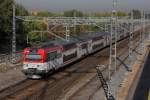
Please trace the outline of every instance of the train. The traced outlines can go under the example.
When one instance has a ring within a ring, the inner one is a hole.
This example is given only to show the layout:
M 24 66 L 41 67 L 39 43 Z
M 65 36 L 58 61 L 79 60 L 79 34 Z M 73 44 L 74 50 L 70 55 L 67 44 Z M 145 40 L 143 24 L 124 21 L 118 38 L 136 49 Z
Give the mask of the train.
M 36 79 L 40 79 L 49 74 L 50 73 L 54 72 L 61 68 L 65 67 L 65 66 L 74 62 L 82 58 L 99 50 L 109 45 L 110 43 L 110 33 L 106 32 L 98 32 L 96 33 L 87 33 L 84 35 L 79 35 L 70 37 L 70 41 L 69 42 L 58 39 L 53 40 L 44 43 L 39 46 L 35 47 L 25 48 L 23 52 L 23 66 L 22 70 L 25 75 L 29 78 Z M 129 34 L 124 32 L 119 34 L 118 33 L 117 39 L 120 40 L 130 35 Z

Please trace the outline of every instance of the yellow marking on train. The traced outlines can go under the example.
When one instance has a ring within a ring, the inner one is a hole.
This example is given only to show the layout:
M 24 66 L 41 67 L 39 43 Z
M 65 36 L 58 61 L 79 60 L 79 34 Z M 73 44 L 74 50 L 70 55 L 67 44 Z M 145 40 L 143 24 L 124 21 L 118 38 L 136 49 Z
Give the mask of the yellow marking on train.
M 148 100 L 150 100 L 150 90 L 149 88 L 148 96 Z

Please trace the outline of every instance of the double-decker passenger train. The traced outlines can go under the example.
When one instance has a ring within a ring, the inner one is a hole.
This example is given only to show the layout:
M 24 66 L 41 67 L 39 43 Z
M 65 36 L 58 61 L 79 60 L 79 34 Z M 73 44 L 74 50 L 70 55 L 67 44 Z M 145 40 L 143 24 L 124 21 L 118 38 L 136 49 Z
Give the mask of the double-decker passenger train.
M 32 78 L 34 79 L 41 78 L 49 73 L 56 71 L 56 70 L 65 66 L 83 57 L 101 49 L 105 47 L 110 44 L 110 33 L 104 32 L 100 32 L 102 33 L 88 33 L 85 35 L 81 36 L 71 37 L 69 42 L 67 42 L 59 40 L 53 40 L 43 44 L 39 47 L 33 48 L 27 48 L 24 50 L 23 57 L 23 68 L 22 70 L 28 78 Z M 123 34 L 119 34 L 117 38 L 119 40 L 128 36 L 128 33 L 121 33 Z

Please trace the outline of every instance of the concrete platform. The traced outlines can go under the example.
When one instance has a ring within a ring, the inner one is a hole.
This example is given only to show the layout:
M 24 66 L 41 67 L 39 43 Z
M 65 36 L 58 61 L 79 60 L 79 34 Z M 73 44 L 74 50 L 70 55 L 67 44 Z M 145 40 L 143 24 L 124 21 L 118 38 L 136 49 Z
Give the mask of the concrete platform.
M 119 89 L 118 94 L 117 92 L 118 96 L 117 94 L 117 100 L 133 100 L 134 97 L 134 94 L 136 89 L 141 75 L 144 67 L 144 65 L 148 56 L 150 48 L 148 47 L 149 43 L 146 43 L 146 46 L 144 52 L 143 51 L 142 55 L 138 55 L 137 59 L 133 65 L 133 71 L 131 72 L 126 73 L 126 77 L 123 81 L 122 85 Z M 135 100 L 146 100 L 144 99 L 134 99 Z
M 148 97 L 150 89 L 150 54 L 149 52 L 148 58 L 145 64 L 144 68 L 142 72 L 142 74 L 139 81 L 134 94 L 133 99 L 133 100 L 150 100 L 150 99 L 148 99 Z

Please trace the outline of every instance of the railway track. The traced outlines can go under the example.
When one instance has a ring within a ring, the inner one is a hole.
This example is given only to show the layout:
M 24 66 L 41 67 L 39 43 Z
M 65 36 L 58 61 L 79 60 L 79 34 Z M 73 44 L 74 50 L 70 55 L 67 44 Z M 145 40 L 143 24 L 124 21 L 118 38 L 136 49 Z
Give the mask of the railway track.
M 86 89 L 83 89 L 93 81 L 97 80 L 97 76 L 95 76 L 90 80 L 92 81 L 88 81 L 84 86 L 79 89 L 77 90 L 79 91 L 77 91 L 72 95 L 68 98 L 66 99 L 69 100 L 81 100 L 79 98 L 73 98 L 77 96 L 78 97 L 79 95 L 82 95 L 82 93 L 80 94 L 80 92 L 81 90 L 86 91 Z M 96 87 L 94 92 L 92 92 L 85 97 L 84 100 L 91 100 L 91 99 L 96 92 L 97 90 L 98 92 L 101 87 L 102 89 L 102 87 L 100 84 L 97 88 Z M 120 54 L 118 56 L 122 58 L 123 62 L 124 61 L 128 58 L 127 52 L 126 52 L 125 56 L 126 54 L 127 56 L 121 57 L 123 54 L 124 52 L 128 50 L 129 49 L 123 49 L 125 50 L 121 50 Z M 109 78 L 107 77 L 106 77 L 108 73 L 107 74 L 107 70 L 101 70 L 104 74 L 106 80 Z M 119 63 L 117 69 L 117 70 L 121 69 L 119 68 L 123 66 L 120 66 L 123 64 Z M 137 43 L 134 48 L 137 48 L 138 44 L 139 43 Z M 114 74 L 115 73 L 111 73 L 112 77 Z M 137 41 L 139 40 L 137 39 L 136 39 Z M 104 68 L 107 69 L 107 68 L 108 67 Z M 84 94 L 85 96 L 85 93 Z
M 100 64 L 107 65 L 108 63 L 109 55 L 109 49 L 107 48 L 108 49 L 103 49 L 103 50 L 95 54 L 90 56 L 85 59 L 83 59 L 78 63 L 74 64 L 70 67 L 67 68 L 62 71 L 59 71 L 58 73 L 51 76 L 48 79 L 44 80 L 27 80 L 24 82 L 20 83 L 15 86 L 2 91 L 0 91 L 0 99 L 5 100 L 54 100 L 61 99 L 62 96 L 69 91 L 69 89 L 73 87 L 73 85 L 77 83 L 84 78 L 85 74 L 89 75 L 92 74 L 96 75 L 95 65 Z M 126 41 L 126 42 L 121 42 L 119 45 L 118 51 L 120 51 L 118 56 L 122 55 L 128 48 L 126 46 L 126 49 L 120 46 L 127 43 L 127 41 L 127 39 L 122 41 Z M 102 69 L 104 71 L 106 71 L 107 67 Z M 76 94 L 75 92 L 74 96 Z M 138 40 L 137 38 L 136 40 Z

